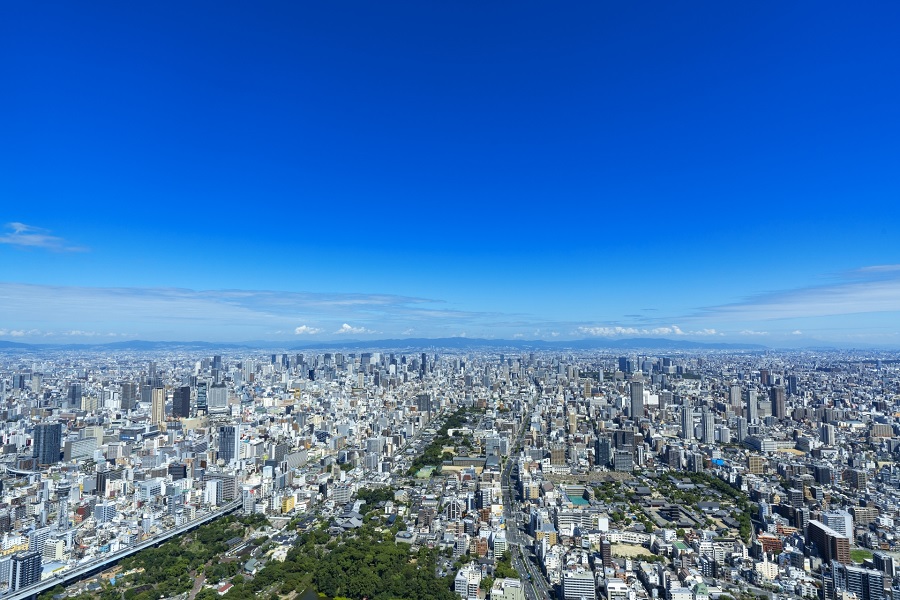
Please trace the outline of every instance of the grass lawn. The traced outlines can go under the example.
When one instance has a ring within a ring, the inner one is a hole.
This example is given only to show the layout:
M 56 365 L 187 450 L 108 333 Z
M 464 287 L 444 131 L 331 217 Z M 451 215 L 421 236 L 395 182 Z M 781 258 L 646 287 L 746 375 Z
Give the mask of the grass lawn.
M 864 560 L 872 558 L 873 554 L 870 550 L 857 548 L 859 549 L 851 549 L 850 554 L 851 560 L 858 563 L 862 563 Z

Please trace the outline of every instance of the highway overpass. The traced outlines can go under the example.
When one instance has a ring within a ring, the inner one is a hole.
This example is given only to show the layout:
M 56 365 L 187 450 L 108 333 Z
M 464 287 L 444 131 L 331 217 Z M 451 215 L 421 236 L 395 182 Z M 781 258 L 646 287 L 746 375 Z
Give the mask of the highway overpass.
M 2 600 L 25 600 L 36 596 L 61 584 L 66 586 L 104 571 L 120 560 L 150 547 L 158 545 L 173 537 L 180 535 L 221 517 L 241 509 L 243 501 L 239 498 L 225 505 L 214 511 L 176 527 L 157 534 L 132 546 L 58 572 L 58 573 L 40 582 L 14 592 L 10 592 L 2 596 Z

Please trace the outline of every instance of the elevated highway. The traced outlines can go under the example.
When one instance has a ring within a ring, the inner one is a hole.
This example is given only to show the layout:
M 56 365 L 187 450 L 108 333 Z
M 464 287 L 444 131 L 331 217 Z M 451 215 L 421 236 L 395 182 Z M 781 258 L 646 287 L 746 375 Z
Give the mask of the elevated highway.
M 143 550 L 157 545 L 212 521 L 241 509 L 243 501 L 239 498 L 223 506 L 216 510 L 176 527 L 157 534 L 132 546 L 120 550 L 62 571 L 40 582 L 2 596 L 3 600 L 24 600 L 36 597 L 40 594 L 61 584 L 66 586 L 104 571 L 120 560 Z

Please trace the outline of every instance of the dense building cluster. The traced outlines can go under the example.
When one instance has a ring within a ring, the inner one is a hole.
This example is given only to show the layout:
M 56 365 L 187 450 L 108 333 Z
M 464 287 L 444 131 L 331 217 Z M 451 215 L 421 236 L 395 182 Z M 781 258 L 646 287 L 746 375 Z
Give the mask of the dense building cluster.
M 894 356 L 829 353 L 720 352 L 651 354 L 549 353 L 410 349 L 404 352 L 254 353 L 201 356 L 186 350 L 151 356 L 141 353 L 10 353 L 0 358 L 0 396 L 3 400 L 0 586 L 16 591 L 226 509 L 267 515 L 276 543 L 254 559 L 248 577 L 270 560 L 283 560 L 294 531 L 321 523 L 335 535 L 353 534 L 373 508 L 396 532 L 395 543 L 440 550 L 437 572 L 461 598 L 580 598 L 697 600 L 750 594 L 869 600 L 900 598 L 894 579 L 900 471 L 897 467 L 900 370 Z

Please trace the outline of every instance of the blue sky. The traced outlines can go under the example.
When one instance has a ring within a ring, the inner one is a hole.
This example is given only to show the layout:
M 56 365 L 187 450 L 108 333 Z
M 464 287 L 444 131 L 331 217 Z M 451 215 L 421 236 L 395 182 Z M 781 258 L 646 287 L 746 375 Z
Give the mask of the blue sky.
M 899 5 L 891 3 L 564 3 L 283 2 L 99 3 L 12 2 L 0 7 L 0 109 L 3 137 L 0 158 L 0 339 L 79 342 L 110 338 L 298 341 L 456 336 L 539 339 L 654 336 L 798 346 L 817 343 L 900 346 L 900 115 Z

